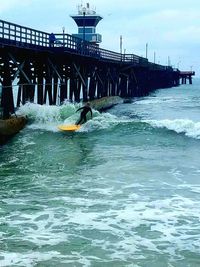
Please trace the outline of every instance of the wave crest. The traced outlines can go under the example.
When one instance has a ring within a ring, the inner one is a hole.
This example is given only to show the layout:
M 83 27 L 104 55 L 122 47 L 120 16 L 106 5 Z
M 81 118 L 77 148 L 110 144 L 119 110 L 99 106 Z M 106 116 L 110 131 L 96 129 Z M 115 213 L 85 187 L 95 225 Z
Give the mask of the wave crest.
M 148 123 L 149 124 L 153 127 L 158 128 L 166 128 L 170 130 L 172 130 L 178 133 L 184 133 L 186 136 L 191 137 L 196 139 L 200 139 L 200 122 L 195 122 L 191 120 L 183 119 L 178 119 L 172 120 L 167 119 L 163 120 L 145 120 L 144 122 Z

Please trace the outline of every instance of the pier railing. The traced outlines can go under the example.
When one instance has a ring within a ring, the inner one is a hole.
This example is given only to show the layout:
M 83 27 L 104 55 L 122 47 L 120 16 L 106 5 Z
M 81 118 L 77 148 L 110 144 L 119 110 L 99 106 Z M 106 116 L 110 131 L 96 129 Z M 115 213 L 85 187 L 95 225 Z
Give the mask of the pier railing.
M 11 44 L 16 44 L 16 46 L 25 46 L 32 45 L 45 47 L 49 47 L 49 34 L 45 32 L 35 30 L 27 27 L 23 27 L 19 25 L 0 20 L 0 35 L 1 43 L 4 39 L 7 44 L 9 40 Z
M 0 45 L 9 45 L 17 47 L 27 48 L 39 50 L 46 50 L 53 49 L 59 51 L 73 53 L 81 55 L 86 56 L 113 61 L 121 62 L 126 63 L 130 63 L 135 65 L 152 67 L 152 63 L 148 62 L 148 59 L 132 54 L 123 54 L 99 48 L 99 46 L 83 40 L 74 36 L 65 33 L 61 34 L 55 34 L 55 39 L 54 44 L 50 43 L 50 34 L 45 32 L 36 30 L 26 27 L 21 26 L 16 24 L 0 20 Z M 158 69 L 165 69 L 169 67 L 160 65 L 154 64 Z

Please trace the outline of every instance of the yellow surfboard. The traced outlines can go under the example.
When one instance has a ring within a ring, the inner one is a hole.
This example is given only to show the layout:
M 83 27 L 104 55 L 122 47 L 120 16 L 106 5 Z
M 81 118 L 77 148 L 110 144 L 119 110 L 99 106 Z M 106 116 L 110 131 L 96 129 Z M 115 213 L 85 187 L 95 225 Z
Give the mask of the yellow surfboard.
M 75 131 L 79 129 L 80 129 L 81 125 L 59 125 L 58 128 L 59 129 L 62 131 Z

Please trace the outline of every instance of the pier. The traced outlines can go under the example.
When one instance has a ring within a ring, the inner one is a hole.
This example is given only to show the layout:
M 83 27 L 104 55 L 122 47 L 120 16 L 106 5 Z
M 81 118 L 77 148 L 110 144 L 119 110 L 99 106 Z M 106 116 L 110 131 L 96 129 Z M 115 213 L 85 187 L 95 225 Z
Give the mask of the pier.
M 103 49 L 96 44 L 91 43 L 82 39 L 65 33 L 55 34 L 55 41 L 52 46 L 50 39 L 50 33 L 43 32 L 1 20 L 0 21 L 0 82 L 2 86 L 2 91 L 1 106 L 3 110 L 3 118 L 7 118 L 15 111 L 13 96 L 13 89 L 17 82 L 18 89 L 17 100 L 17 107 L 28 102 L 35 102 L 42 105 L 48 103 L 49 105 L 62 104 L 65 99 L 78 102 L 81 100 L 85 101 L 108 96 L 132 97 L 143 96 L 156 89 L 161 88 L 165 88 L 179 85 L 179 71 L 169 66 L 164 66 L 152 63 L 145 58 L 132 54 L 123 54 Z

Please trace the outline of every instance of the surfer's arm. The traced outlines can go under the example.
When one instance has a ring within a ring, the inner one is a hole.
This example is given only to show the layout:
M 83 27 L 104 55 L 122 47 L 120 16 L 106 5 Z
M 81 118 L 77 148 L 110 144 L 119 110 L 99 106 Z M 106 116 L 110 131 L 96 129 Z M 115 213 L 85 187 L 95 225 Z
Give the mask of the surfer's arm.
M 76 110 L 76 112 L 77 112 L 85 107 L 82 107 Z

